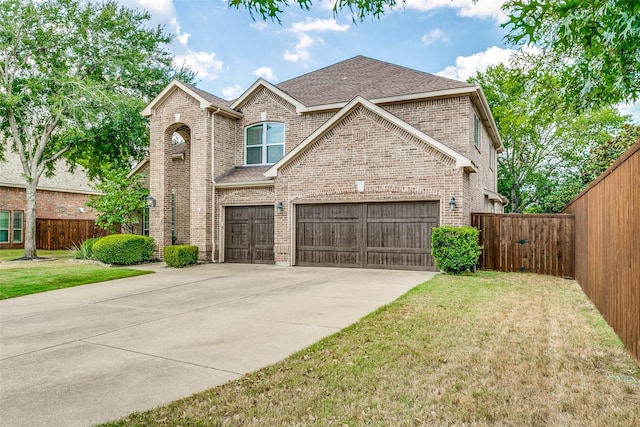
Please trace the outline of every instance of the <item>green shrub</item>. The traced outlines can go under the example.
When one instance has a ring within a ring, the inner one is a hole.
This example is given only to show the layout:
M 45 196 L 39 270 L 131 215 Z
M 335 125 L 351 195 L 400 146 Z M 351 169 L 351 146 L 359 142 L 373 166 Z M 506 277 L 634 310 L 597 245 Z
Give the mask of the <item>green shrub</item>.
M 479 232 L 476 228 L 467 226 L 461 227 L 444 226 L 432 229 L 432 254 L 435 259 L 438 268 L 448 273 L 458 274 L 468 270 L 475 271 L 475 267 L 478 261 L 482 248 L 478 243 L 479 236 Z
M 195 264 L 198 259 L 198 247 L 189 245 L 178 245 L 176 246 L 170 246 L 164 247 L 163 254 L 164 260 L 169 267 L 176 267 L 180 268 L 189 265 Z
M 123 234 L 116 234 L 104 237 L 95 242 L 92 249 L 94 258 L 105 263 L 119 265 L 128 265 L 137 264 L 142 262 L 149 261 L 152 257 L 156 247 L 154 240 L 148 237 L 139 235 Z
M 95 238 L 90 238 L 86 240 L 81 244 L 80 248 L 80 252 L 82 256 L 83 259 L 92 259 L 93 255 L 93 248 L 94 244 L 102 237 L 97 237 Z

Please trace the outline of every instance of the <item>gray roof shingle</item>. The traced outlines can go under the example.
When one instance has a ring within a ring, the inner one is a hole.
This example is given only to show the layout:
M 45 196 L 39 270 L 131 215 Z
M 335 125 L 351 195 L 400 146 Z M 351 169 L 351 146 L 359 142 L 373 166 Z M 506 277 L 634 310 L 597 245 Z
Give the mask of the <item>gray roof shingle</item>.
M 90 182 L 85 171 L 78 165 L 73 173 L 68 171 L 68 166 L 64 160 L 59 159 L 56 163 L 55 175 L 51 177 L 46 177 L 44 173 L 39 180 L 38 189 L 59 190 L 84 193 L 97 193 L 95 189 L 91 187 Z M 25 187 L 26 183 L 23 174 L 22 165 L 18 154 L 7 149 L 4 153 L 5 161 L 0 161 L 0 186 L 15 187 Z
M 264 173 L 272 166 L 239 166 L 231 169 L 216 178 L 215 181 L 218 184 L 243 183 L 265 181 L 272 180 L 264 176 Z
M 322 105 L 347 102 L 359 95 L 370 100 L 390 97 L 416 94 L 458 88 L 475 88 L 471 84 L 423 72 L 362 56 L 352 58 L 306 74 L 281 83 L 275 86 L 308 107 Z

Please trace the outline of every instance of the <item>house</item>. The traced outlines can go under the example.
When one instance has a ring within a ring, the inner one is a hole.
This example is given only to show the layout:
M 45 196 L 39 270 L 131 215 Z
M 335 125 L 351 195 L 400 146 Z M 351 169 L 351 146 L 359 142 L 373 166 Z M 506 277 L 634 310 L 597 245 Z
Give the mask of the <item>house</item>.
M 94 223 L 96 216 L 95 211 L 85 205 L 90 195 L 98 194 L 90 185 L 90 181 L 82 168 L 78 167 L 71 173 L 63 160 L 59 160 L 56 165 L 55 175 L 50 177 L 42 175 L 37 188 L 36 213 L 37 249 L 56 249 L 67 248 L 85 239 L 86 222 Z M 0 249 L 15 248 L 24 248 L 25 211 L 26 207 L 26 187 L 19 155 L 9 150 L 5 150 L 4 155 L 5 161 L 0 161 Z M 90 232 L 94 233 L 94 226 L 90 226 Z M 49 230 L 39 229 L 46 226 Z
M 496 155 L 503 147 L 485 97 L 480 87 L 369 58 L 358 56 L 275 85 L 260 78 L 238 98 L 229 102 L 178 80 L 170 83 L 141 113 L 150 119 L 150 157 L 140 168 L 149 168 L 150 194 L 155 205 L 150 210 L 150 235 L 159 243 L 159 250 L 173 243 L 198 245 L 202 258 L 220 262 L 267 263 L 294 265 L 408 269 L 435 269 L 430 252 L 431 229 L 437 225 L 469 225 L 471 212 L 501 212 L 505 199 L 497 193 Z

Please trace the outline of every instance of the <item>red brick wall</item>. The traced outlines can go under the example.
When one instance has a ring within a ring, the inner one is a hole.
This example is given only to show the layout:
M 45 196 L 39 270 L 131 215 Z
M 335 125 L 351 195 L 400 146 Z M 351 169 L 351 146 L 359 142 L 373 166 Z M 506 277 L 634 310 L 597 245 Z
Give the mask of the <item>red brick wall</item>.
M 36 217 L 46 219 L 72 219 L 95 220 L 96 212 L 84 204 L 88 201 L 89 196 L 85 194 L 62 192 L 38 190 L 36 204 Z M 7 211 L 26 211 L 26 190 L 22 188 L 10 187 L 0 187 L 0 210 Z M 23 248 L 23 242 L 15 243 L 0 243 L 0 248 Z M 11 215 L 9 235 L 12 236 L 13 226 L 13 215 Z M 81 207 L 85 212 L 80 212 Z M 23 215 L 24 221 L 27 217 Z

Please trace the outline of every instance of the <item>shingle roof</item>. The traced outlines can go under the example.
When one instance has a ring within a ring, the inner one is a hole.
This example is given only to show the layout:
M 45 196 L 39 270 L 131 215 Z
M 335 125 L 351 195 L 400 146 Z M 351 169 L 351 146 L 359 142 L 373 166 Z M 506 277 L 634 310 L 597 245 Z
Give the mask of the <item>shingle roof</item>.
M 184 85 L 188 87 L 195 92 L 211 103 L 217 106 L 222 106 L 229 107 L 231 103 L 230 101 L 224 99 L 203 90 L 192 85 L 183 82 Z
M 271 179 L 264 176 L 264 174 L 271 166 L 247 166 L 245 167 L 235 167 L 227 171 L 215 179 L 216 184 L 244 183 L 253 182 L 266 181 Z
M 391 97 L 416 94 L 451 89 L 476 87 L 467 83 L 442 77 L 362 56 L 361 55 L 281 83 L 275 86 L 308 107 L 313 106 L 347 102 L 359 95 L 369 100 Z
M 73 173 L 68 171 L 68 166 L 65 161 L 60 159 L 56 162 L 55 175 L 51 177 L 46 177 L 44 173 L 39 180 L 37 189 L 59 190 L 72 192 L 89 193 L 98 193 L 90 186 L 90 182 L 83 168 L 78 166 Z M 23 188 L 26 184 L 23 174 L 22 165 L 18 154 L 6 149 L 4 153 L 6 162 L 0 161 L 0 186 L 15 187 Z

